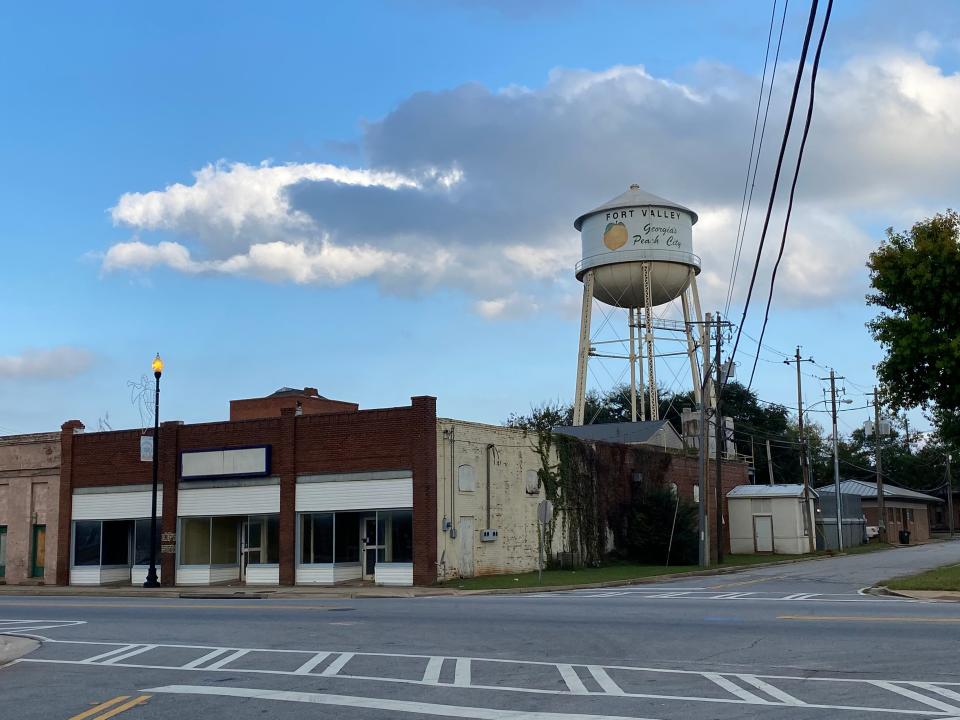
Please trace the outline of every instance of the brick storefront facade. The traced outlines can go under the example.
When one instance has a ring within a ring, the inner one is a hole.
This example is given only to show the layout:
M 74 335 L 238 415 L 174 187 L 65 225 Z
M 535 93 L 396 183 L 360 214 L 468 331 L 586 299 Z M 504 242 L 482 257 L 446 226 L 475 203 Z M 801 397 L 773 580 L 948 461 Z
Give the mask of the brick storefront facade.
M 428 396 L 414 397 L 410 406 L 331 413 L 296 415 L 293 408 L 282 408 L 279 417 L 187 425 L 177 422 L 163 422 L 159 434 L 159 483 L 162 488 L 162 533 L 176 533 L 180 452 L 187 450 L 223 449 L 259 445 L 271 446 L 272 474 L 280 479 L 279 550 L 280 584 L 294 584 L 296 541 L 296 489 L 298 476 L 405 469 L 412 473 L 413 509 L 413 568 L 415 584 L 431 584 L 436 576 L 436 399 Z M 61 434 L 62 461 L 60 475 L 59 534 L 57 546 L 57 584 L 70 583 L 71 517 L 74 491 L 86 488 L 148 485 L 152 482 L 151 463 L 140 460 L 140 430 L 82 433 L 82 424 L 72 421 L 64 424 Z M 170 586 L 176 582 L 176 556 L 172 553 L 160 553 L 161 583 Z

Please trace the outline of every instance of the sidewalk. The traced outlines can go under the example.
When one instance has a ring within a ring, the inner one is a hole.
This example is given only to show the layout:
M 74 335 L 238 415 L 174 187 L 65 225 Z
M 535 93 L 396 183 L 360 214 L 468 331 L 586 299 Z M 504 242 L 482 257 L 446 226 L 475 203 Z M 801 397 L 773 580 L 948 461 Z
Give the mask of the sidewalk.
M 35 585 L 0 585 L 0 597 L 31 596 L 158 598 L 211 599 L 238 599 L 298 598 L 341 599 L 370 598 L 406 598 L 464 594 L 454 589 L 434 587 L 340 586 L 187 586 L 152 588 L 148 589 L 135 586 L 57 586 Z
M 933 600 L 945 602 L 960 602 L 960 592 L 954 591 L 929 591 L 893 590 L 883 588 L 886 594 L 914 599 L 925 600 Z
M 649 584 L 693 577 L 732 574 L 762 568 L 828 559 L 831 554 L 772 562 L 687 571 L 636 578 L 582 584 L 534 586 L 519 588 L 479 589 L 471 590 L 437 586 L 391 587 L 368 585 L 304 586 L 184 586 L 149 589 L 136 586 L 56 586 L 34 585 L 0 585 L 0 598 L 12 596 L 119 597 L 134 598 L 234 599 L 241 600 L 301 598 L 306 599 L 407 598 L 449 596 L 503 595 L 614 587 Z

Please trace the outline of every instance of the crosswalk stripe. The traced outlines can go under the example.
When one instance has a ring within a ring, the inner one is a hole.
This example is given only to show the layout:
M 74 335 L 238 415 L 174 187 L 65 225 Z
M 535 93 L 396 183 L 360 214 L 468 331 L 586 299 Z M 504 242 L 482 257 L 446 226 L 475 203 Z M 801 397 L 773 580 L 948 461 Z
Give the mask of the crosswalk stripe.
M 229 648 L 218 648 L 196 659 L 181 666 L 184 669 L 194 669 L 215 658 L 228 652 Z
M 83 660 L 84 663 L 95 663 L 109 657 L 127 652 L 139 646 L 139 645 L 130 644 L 111 650 Z
M 207 666 L 204 670 L 214 670 L 219 669 L 247 654 L 249 650 L 236 650 L 236 651 Z
M 753 675 L 743 674 L 736 677 L 782 702 L 792 705 L 800 706 L 805 704 L 804 702 Z
M 878 687 L 911 699 L 918 702 L 948 713 L 960 713 L 960 706 L 949 704 L 887 681 L 877 680 L 868 680 L 867 682 Z
M 936 693 L 953 700 L 960 700 L 960 693 L 944 688 L 932 683 L 913 682 L 912 684 L 923 689 Z
M 587 665 L 587 669 L 606 694 L 622 696 L 624 692 L 609 675 L 603 667 L 595 665 Z
M 455 668 L 454 685 L 460 687 L 469 687 L 471 684 L 471 662 L 469 658 L 457 658 Z
M 720 674 L 714 673 L 703 673 L 703 676 L 734 695 L 744 701 L 755 704 L 770 704 L 770 702 L 742 688 Z
M 326 659 L 331 654 L 328 652 L 319 652 L 294 671 L 295 674 L 308 674 Z
M 557 668 L 560 673 L 570 692 L 576 694 L 587 694 L 588 692 L 585 686 L 573 666 L 569 664 L 557 664 Z
M 437 656 L 434 656 L 429 659 L 428 663 L 423 675 L 422 682 L 426 684 L 438 684 L 443 663 L 445 658 Z
M 145 645 L 129 652 L 114 656 L 102 662 L 105 665 L 110 665 L 126 659 L 143 653 L 156 648 L 158 646 L 154 644 L 152 645 Z
M 347 653 L 341 653 L 325 670 L 321 672 L 321 675 L 328 677 L 337 675 L 342 668 L 354 657 L 354 653 L 351 652 Z

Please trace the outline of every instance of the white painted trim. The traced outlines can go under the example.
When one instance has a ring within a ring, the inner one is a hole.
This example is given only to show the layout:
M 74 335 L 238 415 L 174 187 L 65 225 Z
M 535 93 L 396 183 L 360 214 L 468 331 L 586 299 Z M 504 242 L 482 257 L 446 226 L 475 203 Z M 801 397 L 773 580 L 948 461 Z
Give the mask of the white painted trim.
M 280 485 L 258 485 L 223 488 L 181 488 L 178 493 L 178 517 L 224 516 L 268 514 L 278 514 L 280 510 Z
M 79 494 L 75 492 L 72 497 L 72 520 L 116 520 L 149 518 L 151 514 L 152 489 L 150 490 L 104 492 L 89 494 Z M 163 494 L 158 487 L 157 502 L 158 519 L 161 514 Z
M 392 586 L 413 586 L 413 563 L 381 563 L 379 562 L 375 564 L 375 582 L 377 585 Z
M 355 510 L 399 509 L 408 509 L 413 507 L 412 478 L 397 478 L 392 479 L 353 480 L 299 483 L 296 488 L 296 512 L 321 512 Z

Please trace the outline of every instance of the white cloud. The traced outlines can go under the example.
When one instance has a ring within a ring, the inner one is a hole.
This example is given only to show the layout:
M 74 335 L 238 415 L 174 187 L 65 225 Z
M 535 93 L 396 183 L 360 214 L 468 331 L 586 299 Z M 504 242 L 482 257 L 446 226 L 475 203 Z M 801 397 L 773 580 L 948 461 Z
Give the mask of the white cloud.
M 92 365 L 93 357 L 86 349 L 68 346 L 59 346 L 47 349 L 27 349 L 18 355 L 0 356 L 0 379 L 23 379 L 27 378 L 44 379 L 56 379 L 73 377 L 86 371 Z
M 758 79 L 719 65 L 700 65 L 686 84 L 654 76 L 640 66 L 616 66 L 600 72 L 555 69 L 542 89 L 511 87 L 498 93 L 472 83 L 443 92 L 414 94 L 381 120 L 365 125 L 361 142 L 367 168 L 355 169 L 319 164 L 279 165 L 214 164 L 197 171 L 193 183 L 122 196 L 111 212 L 115 223 L 142 234 L 151 231 L 176 235 L 151 245 L 137 239 L 112 246 L 103 257 L 106 271 L 163 265 L 185 273 L 233 273 L 277 281 L 337 285 L 367 279 L 391 293 L 427 292 L 437 286 L 453 287 L 475 299 L 475 310 L 486 317 L 512 317 L 518 308 L 557 306 L 568 295 L 579 243 L 572 219 L 623 190 L 631 182 L 699 210 L 701 219 L 695 229 L 695 251 L 703 257 L 704 306 L 717 305 L 725 296 L 735 238 Z M 879 240 L 864 231 L 900 221 L 902 207 L 944 207 L 960 190 L 960 74 L 949 74 L 915 54 L 892 53 L 855 57 L 838 67 L 821 68 L 816 109 L 776 297 L 779 303 L 825 304 L 862 294 L 866 252 Z M 742 294 L 756 249 L 792 77 L 784 70 L 775 93 L 737 288 Z M 766 281 L 779 239 L 780 204 L 768 235 L 762 278 Z M 785 198 L 792 168 L 787 166 L 780 198 Z

